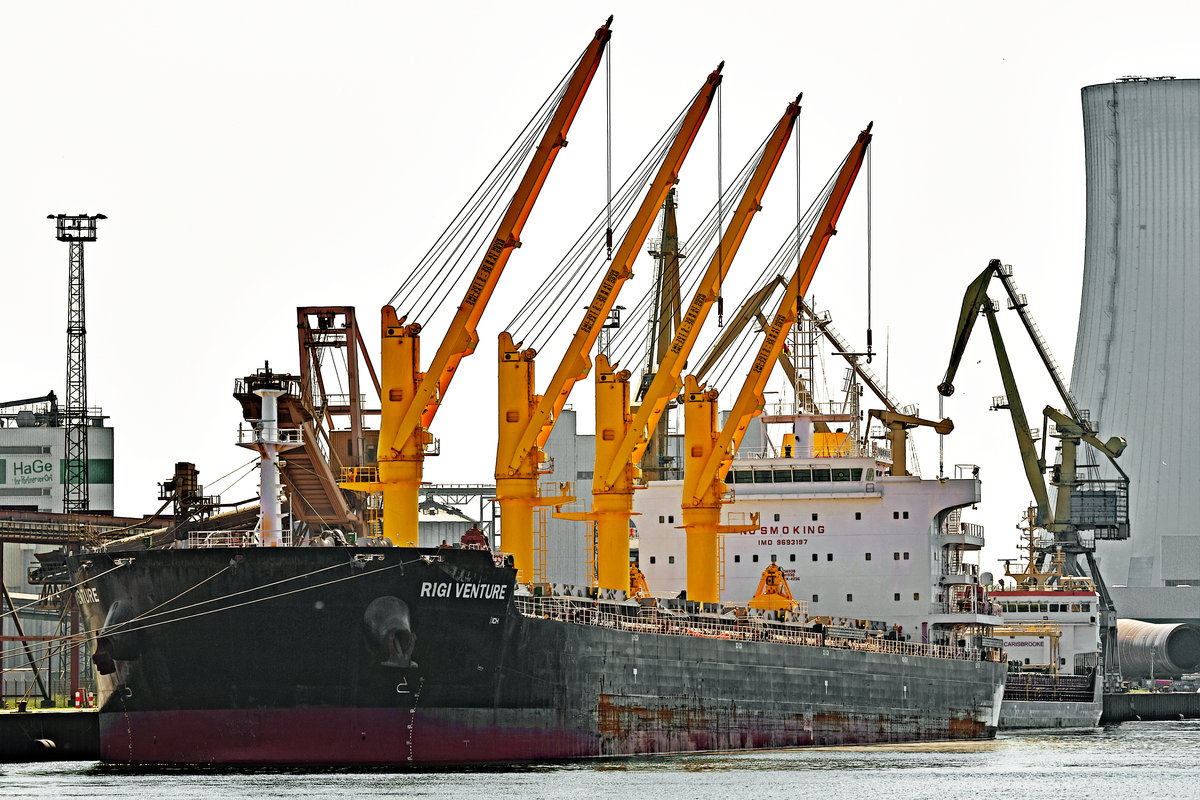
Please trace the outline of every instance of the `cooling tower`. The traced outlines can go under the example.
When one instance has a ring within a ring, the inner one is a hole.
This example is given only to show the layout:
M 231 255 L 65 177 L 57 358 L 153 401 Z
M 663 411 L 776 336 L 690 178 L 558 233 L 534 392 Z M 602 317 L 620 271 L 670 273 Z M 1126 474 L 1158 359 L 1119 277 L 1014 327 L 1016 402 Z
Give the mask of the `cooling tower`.
M 1200 622 L 1200 80 L 1128 79 L 1082 89 L 1087 191 L 1085 259 L 1081 307 L 1071 387 L 1082 408 L 1089 409 L 1103 439 L 1118 434 L 1130 442 L 1119 462 L 1130 476 L 1130 539 L 1097 543 L 1101 574 L 1112 587 L 1119 617 L 1164 622 Z

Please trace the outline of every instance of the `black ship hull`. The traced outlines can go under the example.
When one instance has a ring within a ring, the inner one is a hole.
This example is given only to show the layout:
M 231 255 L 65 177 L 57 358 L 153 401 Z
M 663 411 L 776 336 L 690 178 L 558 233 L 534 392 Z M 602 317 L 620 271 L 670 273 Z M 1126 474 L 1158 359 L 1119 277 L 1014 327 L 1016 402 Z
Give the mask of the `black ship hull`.
M 139 763 L 354 764 L 373 765 L 486 763 L 805 746 L 991 738 L 995 734 L 1006 668 L 995 652 L 936 658 L 920 648 L 881 650 L 859 642 L 806 638 L 681 615 L 648 617 L 635 605 L 514 596 L 516 573 L 483 551 L 397 548 L 249 548 L 83 554 L 70 562 L 93 650 L 100 690 L 101 754 L 105 761 Z

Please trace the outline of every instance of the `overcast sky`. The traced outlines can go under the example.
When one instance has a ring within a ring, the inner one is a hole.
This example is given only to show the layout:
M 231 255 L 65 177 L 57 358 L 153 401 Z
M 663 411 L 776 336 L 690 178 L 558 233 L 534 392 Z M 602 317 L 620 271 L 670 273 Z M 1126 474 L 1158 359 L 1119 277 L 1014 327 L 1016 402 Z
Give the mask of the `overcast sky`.
M 98 241 L 86 251 L 89 401 L 102 407 L 116 430 L 117 513 L 146 513 L 176 460 L 195 461 L 208 484 L 250 458 L 232 444 L 240 417 L 231 386 L 268 359 L 277 370 L 297 369 L 296 305 L 355 304 L 374 353 L 379 310 L 607 15 L 613 14 L 613 155 L 618 178 L 629 170 L 722 59 L 726 61 L 723 102 L 725 175 L 736 170 L 801 90 L 801 190 L 807 204 L 867 123 L 873 120 L 873 323 L 877 350 L 888 341 L 891 392 L 933 418 L 963 290 L 992 257 L 1009 263 L 1058 359 L 1069 371 L 1079 304 L 1085 221 L 1080 87 L 1132 74 L 1192 77 L 1199 15 L 1193 3 L 714 3 L 678 3 L 25 3 L 0 6 L 0 277 L 0 400 L 64 390 L 67 247 L 55 241 L 48 213 L 106 213 Z M 464 364 L 433 427 L 444 454 L 427 462 L 426 478 L 436 482 L 492 482 L 495 338 L 528 287 L 555 263 L 604 201 L 604 80 L 599 74 L 482 323 L 480 350 Z M 968 518 L 988 526 L 984 565 L 1017 553 L 1014 526 L 1029 498 L 1008 419 L 986 409 L 1002 387 L 983 334 L 970 347 L 946 410 L 958 427 L 945 441 L 948 473 L 957 462 L 981 465 L 985 500 Z M 865 342 L 866 182 L 859 181 L 811 290 L 842 332 L 859 346 Z M 794 160 L 790 149 L 732 271 L 755 274 L 795 222 Z M 680 227 L 685 236 L 712 201 L 717 158 L 715 119 L 710 119 L 682 173 Z M 1028 408 L 1058 401 L 1011 313 L 1004 318 Z M 924 475 L 937 474 L 937 436 L 917 432 Z M 254 475 L 238 486 L 210 485 L 232 500 L 255 494 Z M 587 382 L 572 400 L 586 429 L 592 426 Z M 423 345 L 429 359 L 443 330 L 433 326 Z M 543 387 L 554 362 L 540 358 Z M 652 268 L 645 257 L 634 268 L 644 278 Z

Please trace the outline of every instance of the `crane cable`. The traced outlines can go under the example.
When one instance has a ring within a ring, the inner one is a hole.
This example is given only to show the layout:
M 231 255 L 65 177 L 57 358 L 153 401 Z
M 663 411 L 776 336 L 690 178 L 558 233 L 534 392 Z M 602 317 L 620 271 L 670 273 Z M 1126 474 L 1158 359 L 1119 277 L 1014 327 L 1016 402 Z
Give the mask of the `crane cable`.
M 867 301 L 866 359 L 869 365 L 872 361 L 873 356 L 872 347 L 872 216 L 873 206 L 872 189 L 873 185 L 872 176 L 872 155 L 874 148 L 867 148 L 866 158 L 867 186 Z
M 432 290 L 423 294 L 423 303 L 416 309 L 417 318 L 426 318 L 426 314 L 446 305 L 450 294 L 474 264 L 478 262 L 482 253 L 489 244 L 487 240 L 488 231 L 495 229 L 502 211 L 503 196 L 507 195 L 507 189 L 516 178 L 519 169 L 534 148 L 535 137 L 531 136 L 523 145 L 518 153 L 506 167 L 503 184 L 498 183 L 483 213 L 478 215 L 471 224 L 468 232 L 460 239 L 455 251 L 457 255 L 449 269 L 427 270 L 438 280 Z
M 717 184 L 718 192 L 717 196 L 718 226 L 718 262 L 722 255 L 722 244 L 724 228 L 722 202 L 723 194 L 722 190 L 723 178 L 722 174 L 723 158 L 723 89 L 718 85 L 717 92 Z M 723 296 L 721 291 L 722 277 L 721 270 L 718 268 L 717 293 L 718 328 L 723 327 Z
M 798 236 L 793 238 L 790 231 L 785 241 L 756 279 L 741 302 L 743 307 L 755 291 L 779 278 L 783 278 L 787 264 L 791 263 L 793 246 L 802 253 L 801 244 L 812 236 L 820 211 L 835 185 L 833 177 L 797 225 Z M 747 325 L 739 335 L 737 345 L 729 348 L 714 364 L 713 375 L 710 385 L 722 387 L 739 371 L 758 342 L 758 337 L 763 331 L 755 326 Z M 771 297 L 777 296 L 773 291 Z
M 484 179 L 473 192 L 391 298 L 388 303 L 404 306 L 424 302 L 412 309 L 404 309 L 406 313 L 424 314 L 429 308 L 437 309 L 444 304 L 446 296 L 461 277 L 468 253 L 477 253 L 491 243 L 482 239 L 483 226 L 500 215 L 496 211 L 502 202 L 504 190 L 510 185 L 544 129 L 549 123 L 568 86 L 570 77 L 582 57 L 582 52 L 501 156 Z
M 695 289 L 717 249 L 712 242 L 718 228 L 717 218 L 720 206 L 719 202 L 710 209 L 689 238 L 684 241 L 700 247 L 699 257 L 688 258 L 684 263 L 678 292 L 668 292 L 667 302 L 673 303 L 685 293 L 689 296 L 694 295 Z M 631 313 L 625 315 L 624 323 L 613 340 L 614 357 L 610 359 L 614 364 L 625 359 L 648 344 L 651 338 L 645 324 L 650 316 L 650 306 L 654 301 L 649 291 L 642 296 Z M 746 163 L 733 182 L 724 192 L 726 199 L 742 194 L 765 150 L 767 136 Z
M 802 256 L 800 237 L 800 226 L 803 214 L 801 174 L 801 129 L 800 124 L 802 115 L 797 115 L 795 126 L 796 145 L 795 149 L 796 167 L 796 180 L 795 184 L 796 196 L 796 264 L 798 270 L 800 268 Z M 793 311 L 798 321 L 803 305 L 803 300 L 801 288 L 798 284 Z M 799 380 L 795 380 L 796 385 L 791 386 L 795 399 L 799 402 L 800 391 Z M 798 377 L 800 371 L 796 368 L 798 357 L 793 362 L 793 372 Z M 799 351 L 798 340 L 793 339 L 793 343 L 797 345 L 797 351 Z
M 785 266 L 795 257 L 798 270 L 803 254 L 803 243 L 811 237 L 821 211 L 829 199 L 836 184 L 837 177 L 845 163 L 845 158 L 828 180 L 820 193 L 804 213 L 800 214 L 794 232 L 789 230 L 787 237 L 761 271 L 741 301 L 743 307 L 753 294 L 772 281 L 784 277 Z M 722 386 L 737 370 L 749 354 L 751 347 L 761 330 L 754 330 L 753 326 L 747 325 L 737 339 L 737 345 L 731 347 L 713 365 L 711 385 Z
M 606 234 L 607 260 L 612 261 L 613 241 L 612 208 L 612 175 L 613 171 L 612 150 L 612 45 L 610 40 L 605 52 L 606 74 L 606 151 L 607 219 Z
M 592 280 L 605 266 L 605 260 L 599 257 L 601 247 L 594 233 L 602 228 L 603 209 L 576 240 L 552 272 L 532 294 L 505 329 L 515 334 L 520 332 L 516 339 L 525 338 L 524 326 L 534 326 L 532 336 L 539 337 L 548 330 L 557 329 L 594 281 Z M 616 198 L 617 220 L 622 220 L 627 216 L 642 187 L 648 179 L 648 169 L 642 168 L 631 175 L 618 191 Z M 569 294 L 574 300 L 568 301 L 562 299 Z
M 602 227 L 615 204 L 615 220 L 619 226 L 630 217 L 634 204 L 661 164 L 680 130 L 688 109 L 696 99 L 694 95 L 618 189 L 610 205 L 601 210 L 575 241 L 557 265 L 518 311 L 505 329 L 514 334 L 514 342 L 531 336 L 535 347 L 556 332 L 594 284 L 595 280 L 606 267 L 605 260 L 599 257 L 599 246 L 595 235 Z M 624 227 L 627 236 L 631 222 Z

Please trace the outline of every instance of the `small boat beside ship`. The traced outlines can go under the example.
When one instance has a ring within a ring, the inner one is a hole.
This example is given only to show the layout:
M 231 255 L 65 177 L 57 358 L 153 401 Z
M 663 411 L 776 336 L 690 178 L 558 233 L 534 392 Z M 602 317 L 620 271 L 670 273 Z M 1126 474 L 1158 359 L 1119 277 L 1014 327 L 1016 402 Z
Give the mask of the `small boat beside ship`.
M 1064 575 L 1062 554 L 1039 553 L 1033 522 L 1035 511 L 1031 509 L 1026 516 L 1025 564 L 1017 571 L 1006 564 L 1006 573 L 1015 585 L 995 587 L 988 593 L 1004 612 L 1004 624 L 994 629 L 994 634 L 1003 644 L 1009 665 L 1000 720 L 1001 729 L 1011 730 L 1057 728 L 1093 728 L 1099 723 L 1103 710 L 1103 694 L 1100 613 L 1100 596 L 1090 578 Z

